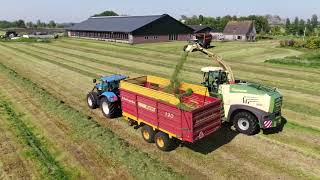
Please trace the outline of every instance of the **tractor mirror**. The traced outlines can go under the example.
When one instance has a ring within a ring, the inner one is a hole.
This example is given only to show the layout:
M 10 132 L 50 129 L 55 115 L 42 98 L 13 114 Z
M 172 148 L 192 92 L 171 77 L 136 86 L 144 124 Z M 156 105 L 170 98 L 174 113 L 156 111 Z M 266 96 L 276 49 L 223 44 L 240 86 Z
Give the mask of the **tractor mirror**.
M 95 79 L 93 79 L 93 83 L 96 83 L 97 80 Z

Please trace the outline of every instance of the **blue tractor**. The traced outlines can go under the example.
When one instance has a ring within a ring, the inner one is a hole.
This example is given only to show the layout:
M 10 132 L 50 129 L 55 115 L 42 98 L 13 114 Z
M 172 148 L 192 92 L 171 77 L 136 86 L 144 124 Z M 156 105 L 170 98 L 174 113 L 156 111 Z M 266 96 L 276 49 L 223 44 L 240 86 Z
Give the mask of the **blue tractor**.
M 95 109 L 99 107 L 100 107 L 104 116 L 108 118 L 113 118 L 118 116 L 121 112 L 119 93 L 119 87 L 120 81 L 126 79 L 127 77 L 123 75 L 120 75 L 117 74 L 109 76 L 104 76 L 99 79 L 99 83 L 98 84 L 96 79 L 93 79 L 93 83 L 95 83 L 95 85 L 93 89 L 87 95 L 87 103 L 90 109 Z

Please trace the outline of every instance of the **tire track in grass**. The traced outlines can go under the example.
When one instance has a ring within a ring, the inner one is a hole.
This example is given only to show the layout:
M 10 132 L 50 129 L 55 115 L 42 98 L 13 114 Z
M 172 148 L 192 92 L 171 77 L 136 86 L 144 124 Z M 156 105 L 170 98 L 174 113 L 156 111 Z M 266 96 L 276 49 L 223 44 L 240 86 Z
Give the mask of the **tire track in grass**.
M 38 160 L 44 168 L 47 175 L 48 175 L 55 179 L 69 179 L 69 175 L 64 169 L 54 158 L 49 152 L 42 144 L 40 140 L 33 134 L 29 127 L 26 126 L 26 125 L 21 118 L 22 116 L 16 113 L 12 107 L 11 103 L 10 103 L 6 101 L 0 96 L 0 109 L 4 110 L 2 113 L 0 110 L 0 114 L 8 116 L 5 119 L 9 121 L 13 125 L 17 128 L 18 133 L 20 137 L 24 139 L 28 146 L 32 147 L 32 152 L 33 154 Z
M 182 175 L 177 173 L 160 162 L 152 158 L 147 154 L 137 150 L 138 149 L 134 148 L 125 141 L 116 136 L 113 132 L 107 129 L 100 126 L 94 119 L 90 119 L 84 114 L 79 111 L 74 109 L 66 104 L 62 104 L 60 100 L 57 99 L 52 95 L 27 78 L 21 76 L 16 72 L 14 70 L 10 69 L 1 63 L 0 65 L 1 71 L 9 75 L 11 79 L 20 83 L 29 91 L 40 99 L 43 104 L 46 108 L 50 109 L 55 112 L 57 116 L 66 118 L 83 136 L 95 141 L 100 144 L 104 146 L 104 153 L 108 154 L 119 161 L 123 164 L 127 166 L 129 171 L 138 179 L 152 178 L 171 179 L 180 179 L 184 177 Z

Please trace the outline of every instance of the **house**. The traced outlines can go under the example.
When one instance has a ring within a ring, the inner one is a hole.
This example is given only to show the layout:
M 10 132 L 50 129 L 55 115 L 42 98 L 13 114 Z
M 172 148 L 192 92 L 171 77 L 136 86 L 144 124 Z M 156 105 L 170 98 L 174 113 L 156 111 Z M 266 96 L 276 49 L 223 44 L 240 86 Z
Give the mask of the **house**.
M 201 33 L 210 33 L 212 30 L 212 28 L 208 26 L 202 25 L 190 25 L 188 26 L 194 30 L 194 34 Z
M 231 40 L 250 41 L 255 41 L 256 37 L 256 29 L 253 21 L 230 21 L 226 26 L 223 32 L 225 41 L 226 40 Z
M 179 41 L 185 41 L 191 38 L 191 34 L 193 34 L 193 29 L 185 25 L 167 14 L 161 15 L 139 16 L 113 16 L 95 17 L 91 17 L 87 20 L 86 20 L 67 29 L 67 33 L 69 37 L 76 37 L 93 39 L 117 42 L 127 43 L 132 44 L 147 43 L 156 42 Z

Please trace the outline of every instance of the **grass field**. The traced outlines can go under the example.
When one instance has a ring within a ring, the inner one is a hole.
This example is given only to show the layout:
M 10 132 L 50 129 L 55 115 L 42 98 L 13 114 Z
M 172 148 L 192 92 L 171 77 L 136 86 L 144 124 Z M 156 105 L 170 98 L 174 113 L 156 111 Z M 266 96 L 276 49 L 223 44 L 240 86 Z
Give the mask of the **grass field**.
M 277 48 L 278 41 L 261 41 L 254 43 L 233 42 L 223 43 L 215 43 L 216 47 L 210 50 L 219 54 L 231 65 L 237 78 L 258 82 L 279 88 L 284 96 L 283 114 L 287 121 L 282 132 L 267 135 L 262 133 L 254 136 L 245 136 L 227 128 L 222 128 L 216 133 L 205 140 L 195 144 L 182 147 L 168 153 L 161 152 L 154 146 L 144 142 L 139 131 L 127 126 L 127 123 L 120 118 L 112 120 L 105 119 L 99 110 L 92 111 L 87 108 L 85 97 L 87 92 L 92 88 L 91 79 L 99 76 L 120 73 L 130 76 L 134 76 L 150 74 L 169 78 L 181 55 L 184 42 L 138 45 L 115 44 L 96 41 L 65 38 L 49 43 L 0 43 L 0 102 L 7 106 L 0 106 L 1 131 L 0 140 L 0 177 L 13 175 L 18 167 L 21 176 L 40 178 L 50 176 L 59 179 L 121 178 L 126 179 L 271 179 L 319 179 L 320 172 L 320 70 L 315 68 L 263 63 L 268 59 L 278 59 L 290 56 L 300 56 L 304 53 L 291 49 Z M 202 78 L 200 67 L 212 65 L 212 61 L 199 53 L 190 54 L 182 72 L 183 79 L 188 82 L 199 83 Z M 37 150 L 24 140 L 18 125 L 11 121 L 10 114 L 5 112 L 9 109 L 23 122 L 25 129 L 36 137 L 39 147 L 44 148 L 49 161 L 31 152 Z M 56 167 L 58 174 L 47 173 L 51 162 Z M 14 149 L 8 153 L 2 149 L 7 143 Z M 16 169 L 12 164 L 19 165 Z M 31 167 L 26 171 L 22 170 Z

